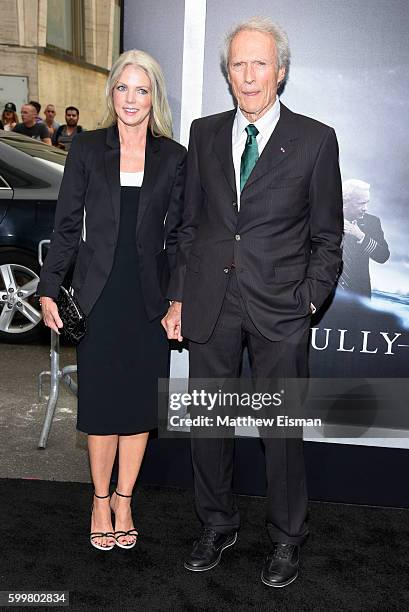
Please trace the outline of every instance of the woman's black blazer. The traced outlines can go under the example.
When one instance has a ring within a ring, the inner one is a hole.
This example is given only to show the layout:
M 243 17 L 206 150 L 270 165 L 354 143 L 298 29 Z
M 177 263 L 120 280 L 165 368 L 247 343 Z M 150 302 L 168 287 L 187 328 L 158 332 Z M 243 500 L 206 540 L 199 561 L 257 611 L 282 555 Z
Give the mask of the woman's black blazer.
M 56 209 L 55 224 L 50 247 L 41 273 L 36 295 L 56 298 L 75 254 L 78 249 L 72 281 L 72 285 L 77 299 L 85 314 L 89 313 L 102 291 L 112 268 L 118 235 L 120 212 L 120 146 L 117 125 L 108 128 L 80 133 L 73 141 L 68 155 Z M 147 316 L 151 320 L 163 314 L 169 303 L 166 299 L 169 278 L 174 266 L 177 247 L 177 231 L 182 219 L 186 153 L 186 148 L 166 137 L 153 137 L 148 129 L 145 157 L 144 177 L 140 195 L 135 241 L 140 263 L 140 278 Z M 130 269 L 124 275 L 124 285 L 133 281 L 131 276 L 139 271 Z M 118 295 L 118 308 L 123 306 Z

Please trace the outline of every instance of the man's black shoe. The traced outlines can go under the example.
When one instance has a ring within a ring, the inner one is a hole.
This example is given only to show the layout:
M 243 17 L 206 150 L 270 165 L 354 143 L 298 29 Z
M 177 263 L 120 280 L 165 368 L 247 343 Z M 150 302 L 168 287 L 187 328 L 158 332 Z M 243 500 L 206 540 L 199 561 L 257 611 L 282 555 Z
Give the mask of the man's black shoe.
M 204 527 L 199 539 L 194 542 L 193 548 L 191 554 L 184 564 L 185 568 L 192 571 L 205 571 L 214 568 L 220 561 L 223 550 L 234 545 L 237 539 L 237 532 L 226 534 L 220 533 L 211 528 Z
M 262 582 L 268 586 L 275 587 L 285 587 L 294 581 L 298 577 L 299 555 L 299 546 L 290 544 L 279 543 L 275 543 L 272 551 L 267 556 L 265 560 L 261 576 Z

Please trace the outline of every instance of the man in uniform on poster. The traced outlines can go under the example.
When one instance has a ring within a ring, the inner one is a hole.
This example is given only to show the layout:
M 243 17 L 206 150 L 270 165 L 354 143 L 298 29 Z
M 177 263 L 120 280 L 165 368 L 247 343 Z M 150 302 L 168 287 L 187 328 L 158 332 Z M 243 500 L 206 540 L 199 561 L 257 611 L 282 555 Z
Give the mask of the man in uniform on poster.
M 370 184 L 364 181 L 356 179 L 347 179 L 343 184 L 344 223 L 343 260 L 342 273 L 338 281 L 338 287 L 343 290 L 348 291 L 367 298 L 371 299 L 370 260 L 383 264 L 389 259 L 390 254 L 388 244 L 385 238 L 380 218 L 367 212 L 370 199 Z
M 179 234 L 178 264 L 169 286 L 169 299 L 173 301 L 163 323 L 170 339 L 189 339 L 190 378 L 238 378 L 244 341 L 248 346 L 253 375 L 259 379 L 286 378 L 306 378 L 308 374 L 308 343 L 311 313 L 320 308 L 333 288 L 341 259 L 342 215 L 342 195 L 336 136 L 333 129 L 309 118 L 293 113 L 280 103 L 277 93 L 288 77 L 290 55 L 287 34 L 268 18 L 254 18 L 233 29 L 226 39 L 225 64 L 230 85 L 239 108 L 193 121 L 189 147 L 184 217 Z M 307 536 L 307 499 L 302 438 L 266 437 L 264 441 L 268 487 L 266 521 L 272 547 L 264 562 L 261 579 L 267 586 L 284 587 L 298 576 L 299 548 Z M 235 543 L 239 524 L 239 515 L 232 491 L 234 438 L 191 438 L 192 456 L 195 480 L 196 509 L 202 525 L 202 531 L 184 564 L 191 571 L 211 570 L 220 560 L 222 551 Z

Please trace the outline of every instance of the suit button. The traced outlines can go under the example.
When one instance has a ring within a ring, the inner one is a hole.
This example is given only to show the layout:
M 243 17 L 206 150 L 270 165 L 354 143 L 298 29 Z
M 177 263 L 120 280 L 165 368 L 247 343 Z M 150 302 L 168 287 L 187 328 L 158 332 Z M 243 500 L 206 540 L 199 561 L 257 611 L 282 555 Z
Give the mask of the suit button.
M 235 240 L 238 241 L 240 241 L 241 238 L 239 234 L 236 234 L 235 236 Z
M 233 201 L 235 202 L 232 202 L 232 205 L 235 207 L 237 207 L 237 202 Z
M 229 268 L 224 268 L 224 270 L 223 270 L 225 274 L 228 274 L 229 272 Z

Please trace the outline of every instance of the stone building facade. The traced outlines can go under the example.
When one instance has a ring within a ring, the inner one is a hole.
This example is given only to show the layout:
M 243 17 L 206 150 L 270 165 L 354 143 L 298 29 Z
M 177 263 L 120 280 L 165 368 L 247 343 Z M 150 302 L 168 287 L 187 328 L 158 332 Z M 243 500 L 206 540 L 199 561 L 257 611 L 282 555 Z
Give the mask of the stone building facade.
M 56 120 L 64 124 L 64 110 L 66 106 L 72 105 L 80 109 L 80 123 L 87 129 L 94 129 L 100 124 L 105 112 L 104 86 L 113 61 L 119 56 L 121 0 L 2 0 L 0 24 L 0 104 L 11 101 L 14 80 L 7 77 L 23 77 L 18 81 L 23 84 L 25 101 L 38 100 L 42 106 L 41 116 L 47 103 L 55 104 L 57 113 Z M 19 113 L 21 100 L 16 100 Z

